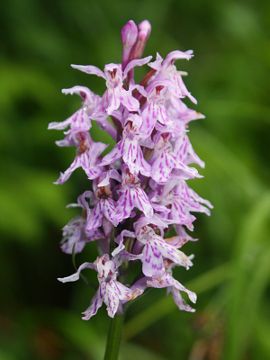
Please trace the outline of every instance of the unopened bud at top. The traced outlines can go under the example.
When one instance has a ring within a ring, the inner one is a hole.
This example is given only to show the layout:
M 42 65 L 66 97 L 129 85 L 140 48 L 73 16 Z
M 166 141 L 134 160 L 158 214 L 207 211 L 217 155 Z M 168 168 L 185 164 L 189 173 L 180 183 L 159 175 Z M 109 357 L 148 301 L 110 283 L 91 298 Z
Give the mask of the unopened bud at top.
M 139 58 L 142 56 L 146 43 L 150 35 L 151 31 L 151 25 L 148 20 L 143 20 L 138 26 L 138 30 L 139 30 L 138 34 L 138 38 L 136 43 L 133 48 L 131 53 L 130 60 L 132 59 Z
M 127 64 L 132 47 L 134 46 L 137 40 L 138 34 L 138 28 L 134 21 L 133 20 L 129 20 L 123 27 L 121 31 L 121 37 L 123 45 L 123 52 L 122 56 L 123 68 Z
M 123 46 L 127 48 L 131 48 L 135 43 L 137 39 L 138 33 L 138 28 L 134 21 L 133 20 L 129 20 L 123 27 L 121 31 L 121 35 Z
M 139 40 L 142 41 L 146 42 L 150 35 L 151 31 L 151 25 L 149 21 L 148 20 L 144 20 L 138 25 L 139 33 Z

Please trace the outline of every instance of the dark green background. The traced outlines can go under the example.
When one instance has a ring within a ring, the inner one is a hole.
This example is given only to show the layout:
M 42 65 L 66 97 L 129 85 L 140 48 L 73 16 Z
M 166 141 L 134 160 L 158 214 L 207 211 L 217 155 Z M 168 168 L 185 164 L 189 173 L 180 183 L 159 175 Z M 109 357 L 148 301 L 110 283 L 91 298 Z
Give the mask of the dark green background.
M 192 123 L 190 136 L 197 152 L 206 162 L 205 179 L 193 181 L 192 186 L 203 196 L 211 200 L 215 207 L 212 217 L 198 216 L 195 234 L 201 241 L 186 246 L 186 252 L 195 254 L 195 265 L 189 272 L 178 271 L 177 278 L 192 289 L 197 291 L 199 296 L 195 315 L 179 312 L 162 290 L 154 290 L 133 305 L 128 312 L 122 359 L 217 360 L 270 359 L 269 286 L 270 260 L 269 223 L 270 213 L 269 173 L 270 113 L 269 101 L 270 91 L 270 1 L 198 0 L 194 1 L 158 0 L 133 1 L 39 0 L 8 0 L 0 2 L 0 146 L 1 150 L 0 207 L 0 360 L 101 359 L 109 321 L 103 309 L 91 322 L 82 322 L 80 314 L 88 305 L 93 291 L 82 282 L 64 285 L 57 282 L 56 277 L 70 274 L 73 270 L 71 258 L 60 252 L 61 227 L 75 214 L 64 206 L 73 201 L 87 186 L 84 174 L 79 171 L 63 186 L 52 185 L 60 170 L 65 170 L 74 155 L 73 149 L 57 149 L 53 142 L 63 135 L 46 130 L 48 122 L 65 120 L 79 105 L 79 98 L 62 96 L 60 89 L 79 84 L 89 86 L 93 91 L 102 92 L 102 80 L 72 70 L 68 64 L 92 64 L 102 67 L 106 62 L 120 62 L 121 46 L 119 32 L 122 25 L 132 17 L 136 22 L 147 18 L 152 24 L 152 35 L 144 54 L 149 55 L 158 51 L 163 55 L 174 49 L 193 49 L 196 55 L 189 63 L 179 62 L 177 66 L 190 73 L 186 84 L 199 101 L 197 109 L 207 115 L 205 120 Z M 91 244 L 86 252 L 77 259 L 78 263 L 95 257 L 95 244 Z

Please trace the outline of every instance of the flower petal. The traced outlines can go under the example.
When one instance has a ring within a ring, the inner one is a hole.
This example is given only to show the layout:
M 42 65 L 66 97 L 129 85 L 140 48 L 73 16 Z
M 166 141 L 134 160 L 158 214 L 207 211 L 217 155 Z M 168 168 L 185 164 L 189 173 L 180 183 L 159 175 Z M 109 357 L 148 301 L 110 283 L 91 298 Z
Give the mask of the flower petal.
M 91 90 L 84 86 L 73 86 L 73 87 L 65 89 L 62 89 L 62 93 L 66 95 L 71 95 L 75 94 L 80 96 L 84 102 L 92 102 L 94 97 L 96 96 Z
M 90 65 L 81 65 L 71 64 L 71 66 L 72 68 L 83 72 L 88 74 L 95 75 L 102 78 L 106 79 L 104 72 L 99 69 L 98 67 Z
M 117 281 L 115 281 L 114 284 L 115 292 L 117 293 L 120 300 L 125 302 L 133 300 L 137 297 L 141 295 L 143 292 L 143 290 L 138 288 L 131 289 L 129 288 Z
M 95 265 L 92 263 L 86 262 L 79 266 L 78 271 L 73 274 L 69 276 L 62 278 L 57 278 L 57 280 L 63 283 L 69 282 L 73 282 L 78 280 L 80 276 L 80 272 L 85 269 L 96 269 Z
M 145 192 L 139 187 L 131 190 L 134 192 L 134 207 L 136 207 L 143 212 L 146 217 L 152 217 L 154 213 L 153 212 L 153 208 Z
M 190 60 L 193 56 L 193 51 L 191 50 L 184 51 L 176 50 L 169 53 L 164 60 L 162 64 L 162 67 L 166 67 L 172 64 L 177 60 L 179 59 L 183 59 Z
M 123 78 L 125 79 L 130 70 L 131 70 L 135 67 L 140 66 L 142 66 L 148 63 L 152 58 L 152 56 L 150 56 L 143 58 L 139 59 L 135 59 L 130 61 L 125 68 L 124 72 L 123 73 Z
M 158 183 L 164 183 L 169 179 L 170 175 L 176 164 L 175 158 L 174 158 L 173 154 L 170 153 L 165 151 L 161 151 L 159 155 L 154 161 L 152 165 L 152 178 Z
M 116 206 L 114 200 L 110 198 L 106 199 L 102 199 L 100 200 L 103 204 L 103 213 L 106 218 L 115 226 L 119 225 L 118 224 L 118 221 L 116 217 Z
M 138 100 L 134 97 L 132 96 L 131 92 L 124 89 L 121 89 L 121 93 L 120 98 L 121 104 L 125 106 L 127 109 L 128 110 L 132 112 L 134 111 L 138 111 L 140 106 L 140 104 Z
M 193 265 L 189 257 L 185 255 L 182 251 L 179 250 L 175 247 L 171 245 L 166 243 L 165 240 L 153 240 L 151 241 L 155 243 L 155 246 L 159 251 L 162 255 L 165 258 L 169 259 L 175 263 L 184 267 L 188 269 Z
M 121 103 L 120 98 L 120 94 L 119 89 L 115 88 L 109 88 L 105 93 L 103 97 L 104 105 L 106 109 L 107 114 L 110 115 L 116 110 L 119 108 Z
M 86 230 L 87 231 L 91 231 L 95 229 L 96 229 L 102 225 L 103 211 L 102 206 L 100 202 L 99 201 L 91 212 L 87 219 Z
M 155 126 L 157 120 L 156 113 L 156 105 L 152 102 L 148 103 L 142 112 L 142 116 L 143 122 L 140 128 L 140 131 L 146 136 L 150 136 Z
M 119 199 L 118 198 L 116 213 L 119 220 L 119 222 L 131 216 L 131 211 L 132 211 L 134 207 L 134 193 L 128 188 L 127 188 L 123 190 Z
M 82 313 L 83 315 L 82 319 L 84 320 L 88 320 L 96 314 L 98 310 L 102 305 L 103 301 L 101 290 L 101 288 L 100 287 L 92 299 L 90 306 Z
M 108 316 L 112 318 L 114 317 L 119 307 L 119 299 L 118 295 L 115 290 L 114 281 L 110 281 L 112 282 L 106 283 L 105 291 L 104 302 L 107 306 L 107 308 Z
M 174 288 L 172 288 L 171 291 L 174 301 L 180 310 L 186 311 L 189 312 L 195 312 L 195 308 L 194 310 L 190 305 L 186 304 L 186 303 L 178 290 Z
M 122 156 L 120 149 L 121 145 L 121 143 L 119 143 L 112 149 L 113 150 L 106 155 L 105 155 L 101 161 L 100 166 L 104 166 L 107 165 L 112 164 Z
M 62 173 L 60 173 L 60 177 L 53 183 L 55 184 L 62 184 L 68 180 L 74 171 L 80 167 L 81 167 L 80 157 L 78 156 L 76 156 L 74 160 L 68 168 Z
M 161 253 L 158 248 L 154 244 L 150 243 L 146 243 L 143 250 L 143 254 L 142 261 L 143 265 L 142 267 L 142 271 L 145 276 L 157 276 L 163 272 L 164 271 L 164 267 L 163 260 Z

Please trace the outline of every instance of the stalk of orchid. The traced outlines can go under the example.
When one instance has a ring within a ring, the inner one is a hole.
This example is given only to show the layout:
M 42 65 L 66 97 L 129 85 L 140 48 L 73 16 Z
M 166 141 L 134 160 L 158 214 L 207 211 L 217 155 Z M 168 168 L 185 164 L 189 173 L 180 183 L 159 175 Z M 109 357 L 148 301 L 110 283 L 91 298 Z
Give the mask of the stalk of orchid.
M 79 196 L 75 205 L 81 209 L 81 214 L 71 220 L 63 229 L 63 238 L 60 248 L 67 254 L 81 253 L 87 244 L 95 241 L 100 255 L 93 261 L 83 263 L 73 275 L 57 279 L 64 283 L 79 280 L 81 271 L 88 269 L 96 271 L 99 286 L 87 309 L 83 313 L 82 319 L 87 320 L 94 316 L 104 302 L 109 317 L 117 319 L 123 314 L 127 303 L 142 295 L 147 288 L 166 288 L 179 309 L 190 312 L 195 311 L 183 298 L 183 292 L 192 303 L 196 303 L 196 294 L 186 288 L 173 277 L 173 270 L 177 265 L 189 269 L 192 265 L 192 255 L 187 256 L 180 250 L 187 241 L 196 241 L 186 231 L 192 231 L 195 218 L 194 213 L 199 212 L 209 215 L 212 205 L 193 191 L 187 184 L 188 180 L 201 177 L 192 163 L 204 168 L 204 163 L 195 153 L 188 137 L 188 123 L 205 117 L 182 102 L 186 98 L 196 105 L 196 100 L 187 89 L 182 78 L 186 73 L 177 70 L 175 64 L 176 60 L 189 60 L 194 55 L 192 51 L 172 51 L 164 59 L 157 53 L 155 61 L 149 56 L 141 58 L 152 28 L 147 20 L 137 25 L 131 20 L 122 28 L 121 35 L 123 47 L 122 64 L 106 64 L 103 71 L 93 65 L 71 65 L 74 69 L 103 78 L 106 84 L 106 90 L 102 96 L 97 95 L 85 86 L 77 86 L 61 91 L 65 94 L 75 94 L 81 96 L 82 106 L 65 121 L 49 123 L 49 129 L 64 130 L 64 139 L 56 142 L 58 146 L 71 146 L 76 148 L 75 158 L 67 170 L 60 174 L 56 184 L 64 184 L 76 169 L 82 168 L 89 180 L 89 188 Z M 116 144 L 108 154 L 102 155 L 107 145 L 101 142 L 95 142 L 90 135 L 93 120 L 111 136 Z M 120 341 L 119 328 L 112 322 L 105 359 L 117 359 Z M 123 273 L 128 271 L 128 265 L 133 260 L 141 263 L 140 273 L 135 275 L 133 283 L 127 285 Z M 139 84 L 135 82 L 134 73 L 135 67 L 147 66 L 149 70 Z

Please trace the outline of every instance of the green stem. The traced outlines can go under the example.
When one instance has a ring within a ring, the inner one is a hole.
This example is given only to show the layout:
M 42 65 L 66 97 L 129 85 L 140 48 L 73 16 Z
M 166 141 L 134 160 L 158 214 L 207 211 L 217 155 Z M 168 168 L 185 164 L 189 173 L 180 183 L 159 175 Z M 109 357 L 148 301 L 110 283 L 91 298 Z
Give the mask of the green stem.
M 110 324 L 107 338 L 106 349 L 104 357 L 104 360 L 117 360 L 119 352 L 122 334 L 122 330 L 124 319 L 123 315 L 117 315 L 111 320 Z

